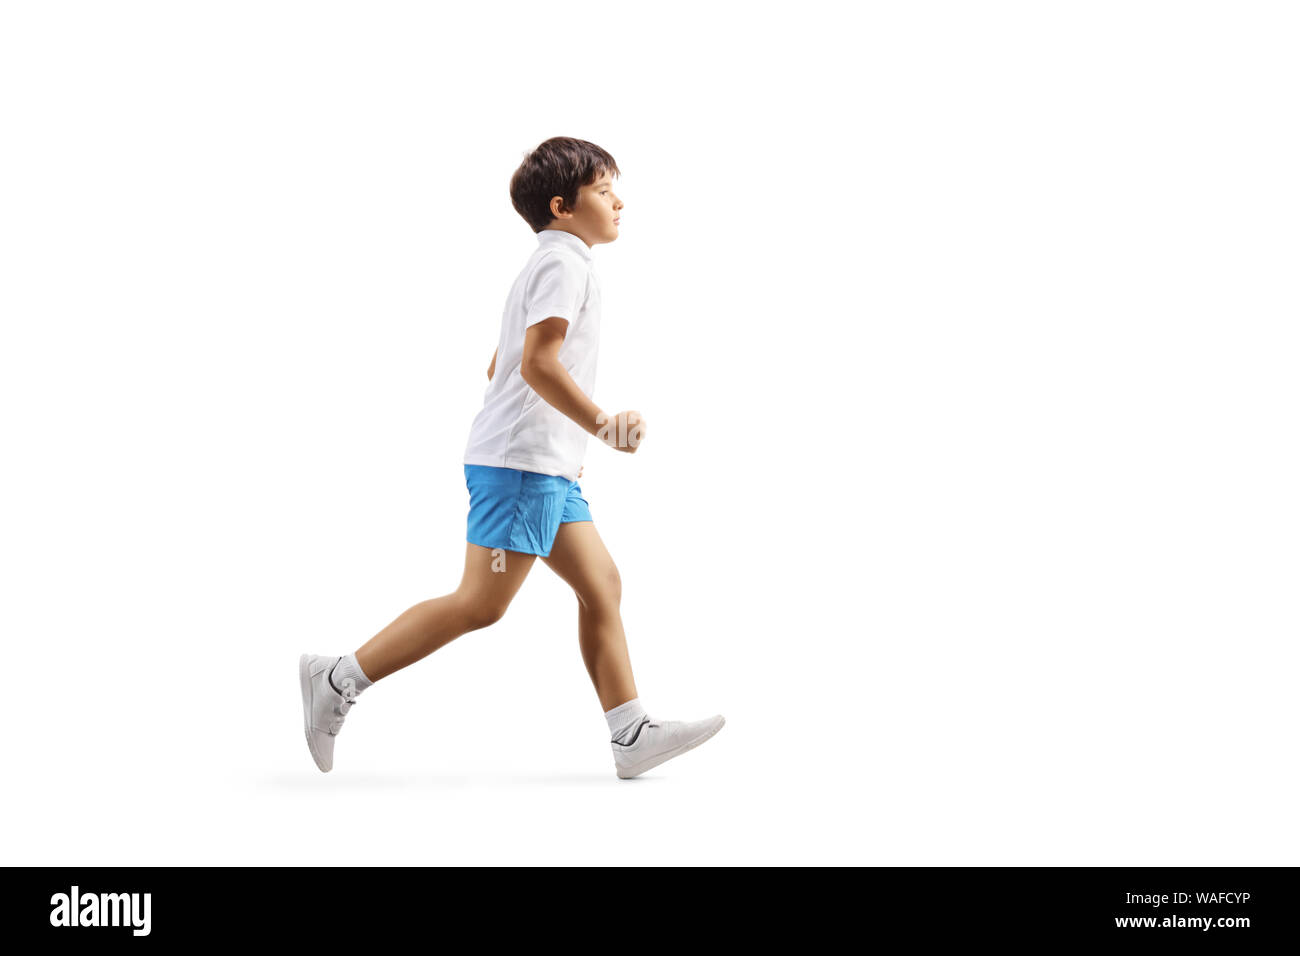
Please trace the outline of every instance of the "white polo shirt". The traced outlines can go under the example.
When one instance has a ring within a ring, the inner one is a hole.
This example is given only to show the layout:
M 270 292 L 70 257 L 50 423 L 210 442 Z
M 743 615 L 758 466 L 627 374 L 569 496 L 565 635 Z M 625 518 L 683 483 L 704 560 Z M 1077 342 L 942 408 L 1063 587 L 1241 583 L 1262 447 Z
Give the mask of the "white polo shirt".
M 484 393 L 484 404 L 472 423 L 463 463 L 513 468 L 577 480 L 590 434 L 539 396 L 519 375 L 526 328 L 553 315 L 569 320 L 557 358 L 583 392 L 591 399 L 595 381 L 600 325 L 600 293 L 589 246 L 574 234 L 556 229 L 544 229 L 537 233 L 538 244 L 511 288 L 503 312 L 494 374 Z

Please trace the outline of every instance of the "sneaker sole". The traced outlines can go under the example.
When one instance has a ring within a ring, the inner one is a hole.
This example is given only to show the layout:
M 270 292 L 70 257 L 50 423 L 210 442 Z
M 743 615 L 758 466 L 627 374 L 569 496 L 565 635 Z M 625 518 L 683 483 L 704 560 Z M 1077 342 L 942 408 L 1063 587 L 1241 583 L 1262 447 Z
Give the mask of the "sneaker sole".
M 304 714 L 304 733 L 309 750 L 315 763 L 322 772 L 329 772 L 330 768 L 325 766 L 314 745 L 311 732 L 311 705 L 312 695 L 311 680 L 309 672 L 309 654 L 300 655 L 299 672 Z
M 725 717 L 716 728 L 672 750 L 645 760 L 630 768 L 616 767 L 617 776 L 622 779 L 629 779 L 637 776 L 669 760 L 698 746 L 709 739 L 725 726 Z

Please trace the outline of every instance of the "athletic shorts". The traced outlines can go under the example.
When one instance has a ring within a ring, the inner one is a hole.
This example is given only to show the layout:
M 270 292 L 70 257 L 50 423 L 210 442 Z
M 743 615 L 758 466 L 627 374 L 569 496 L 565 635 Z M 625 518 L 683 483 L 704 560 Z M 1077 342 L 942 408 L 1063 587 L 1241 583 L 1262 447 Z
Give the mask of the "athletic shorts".
M 467 524 L 467 541 L 491 549 L 499 548 L 548 557 L 561 523 L 593 520 L 579 484 L 564 477 L 495 466 L 465 464 L 464 468 L 470 500 Z

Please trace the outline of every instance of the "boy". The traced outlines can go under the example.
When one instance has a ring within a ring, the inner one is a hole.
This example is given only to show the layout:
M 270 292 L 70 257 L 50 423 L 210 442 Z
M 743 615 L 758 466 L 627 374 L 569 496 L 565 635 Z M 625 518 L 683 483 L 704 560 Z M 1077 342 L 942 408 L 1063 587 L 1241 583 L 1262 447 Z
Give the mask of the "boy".
M 617 240 L 622 203 L 613 192 L 611 175 L 621 175 L 612 156 L 591 142 L 556 136 L 529 153 L 510 181 L 512 205 L 536 233 L 539 243 L 509 292 L 482 408 L 472 424 L 463 462 L 470 499 L 465 568 L 457 591 L 413 606 L 355 652 L 344 657 L 302 654 L 299 667 L 307 744 L 320 771 L 332 769 L 334 740 L 357 696 L 374 682 L 425 657 L 462 634 L 488 626 L 501 618 L 538 556 L 574 589 L 579 602 L 579 638 L 582 655 L 608 724 L 617 777 L 632 778 L 706 741 L 726 723 L 721 715 L 693 722 L 657 720 L 643 710 L 634 683 L 620 614 L 621 580 L 599 535 L 578 482 L 588 436 L 594 434 L 617 451 L 635 453 L 647 426 L 636 411 L 622 411 L 611 419 L 592 400 L 599 338 L 600 294 L 590 246 Z

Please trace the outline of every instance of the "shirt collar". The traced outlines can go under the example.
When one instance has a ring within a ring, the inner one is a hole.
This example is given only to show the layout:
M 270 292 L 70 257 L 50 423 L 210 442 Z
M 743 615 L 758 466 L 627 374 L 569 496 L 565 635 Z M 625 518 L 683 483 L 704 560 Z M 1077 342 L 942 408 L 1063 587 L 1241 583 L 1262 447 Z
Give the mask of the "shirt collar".
M 593 259 L 590 249 L 585 242 L 575 234 L 559 229 L 544 228 L 537 233 L 539 244 L 545 245 L 550 244 L 562 246 L 577 252 L 590 263 Z

